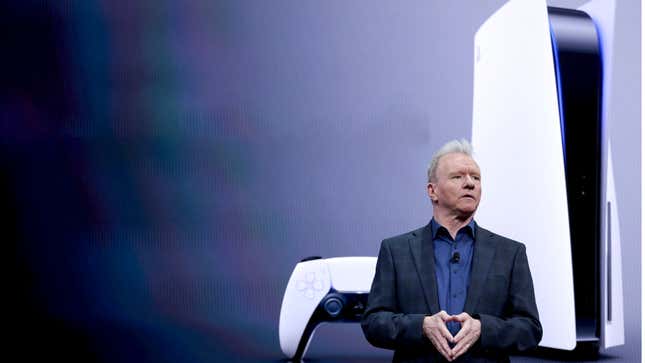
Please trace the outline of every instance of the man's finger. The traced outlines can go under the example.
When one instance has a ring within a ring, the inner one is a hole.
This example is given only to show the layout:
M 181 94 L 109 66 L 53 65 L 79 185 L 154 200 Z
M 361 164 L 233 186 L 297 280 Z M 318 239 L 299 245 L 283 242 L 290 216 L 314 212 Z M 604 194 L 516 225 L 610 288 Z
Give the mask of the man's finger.
M 466 323 L 464 323 L 459 331 L 454 337 L 452 342 L 454 343 L 458 343 L 459 342 L 471 332 L 470 324 Z
M 452 360 L 452 356 L 451 355 L 452 353 L 450 348 L 448 345 L 446 340 L 441 336 L 433 334 L 433 339 L 431 339 L 431 341 L 435 347 L 446 359 L 450 361 Z
M 471 339 L 465 339 L 460 342 L 452 349 L 451 354 L 453 358 L 454 359 L 455 359 L 467 351 L 471 346 Z
M 454 360 L 455 359 L 467 351 L 472 347 L 474 343 L 477 339 L 477 337 L 475 333 L 471 334 L 465 335 L 464 338 L 453 347 L 451 353 L 451 354 Z
M 451 318 L 451 316 L 447 314 L 447 312 L 443 310 L 440 311 L 440 312 L 435 315 L 438 315 L 441 319 L 441 320 L 445 322 Z
M 442 320 L 445 322 L 454 321 L 458 321 L 457 316 L 455 315 L 449 315 L 445 314 L 447 315 L 445 319 Z
M 447 355 L 450 355 L 451 349 L 446 338 L 445 338 L 441 332 L 438 332 L 435 336 L 435 338 L 436 340 Z
M 452 317 L 454 321 L 456 321 L 463 322 L 471 318 L 471 317 L 468 313 L 464 312 L 461 313 L 456 315 L 453 315 Z
M 446 325 L 442 325 L 439 329 L 439 333 L 442 335 L 444 339 L 451 343 L 454 343 L 454 338 L 453 336 L 447 328 L 447 326 Z

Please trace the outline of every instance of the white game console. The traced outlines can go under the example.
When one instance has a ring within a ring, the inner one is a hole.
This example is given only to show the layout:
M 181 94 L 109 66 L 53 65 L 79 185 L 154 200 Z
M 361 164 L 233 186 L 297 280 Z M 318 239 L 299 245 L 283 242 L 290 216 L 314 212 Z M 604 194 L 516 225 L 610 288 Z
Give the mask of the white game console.
M 473 120 L 472 137 L 476 158 L 484 174 L 482 181 L 484 191 L 476 219 L 484 226 L 526 244 L 543 334 L 540 346 L 568 350 L 590 345 L 594 350 L 624 344 L 623 289 L 618 209 L 613 177 L 609 117 L 615 4 L 613 0 L 593 0 L 577 10 L 547 7 L 546 1 L 510 0 L 484 23 L 475 35 Z
M 282 351 L 290 360 L 299 361 L 304 357 L 315 330 L 321 323 L 340 322 L 359 322 L 367 304 L 367 299 L 375 272 L 377 257 L 342 257 L 323 259 L 319 257 L 311 257 L 303 260 L 296 265 L 287 285 L 281 308 L 279 326 L 279 338 Z

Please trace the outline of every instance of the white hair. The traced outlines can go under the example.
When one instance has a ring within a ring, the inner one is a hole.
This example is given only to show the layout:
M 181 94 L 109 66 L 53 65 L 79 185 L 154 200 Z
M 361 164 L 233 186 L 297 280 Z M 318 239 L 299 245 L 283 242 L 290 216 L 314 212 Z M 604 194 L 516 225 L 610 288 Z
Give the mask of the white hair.
M 433 156 L 430 164 L 427 171 L 428 183 L 435 180 L 436 176 L 436 171 L 439 161 L 441 157 L 447 154 L 454 153 L 461 153 L 467 155 L 472 158 L 473 154 L 473 148 L 469 141 L 463 138 L 459 140 L 455 139 L 448 142 L 441 147 Z

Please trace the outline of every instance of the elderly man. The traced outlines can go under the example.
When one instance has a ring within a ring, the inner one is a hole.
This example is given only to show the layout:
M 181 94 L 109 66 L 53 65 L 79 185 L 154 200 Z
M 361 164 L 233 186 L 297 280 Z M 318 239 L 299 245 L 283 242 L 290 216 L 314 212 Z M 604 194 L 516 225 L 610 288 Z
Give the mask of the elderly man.
M 472 146 L 465 140 L 454 140 L 444 145 L 433 157 L 428 172 L 427 190 L 433 206 L 433 218 L 425 227 L 384 240 L 381 245 L 374 279 L 362 323 L 364 333 L 369 342 L 378 347 L 395 350 L 393 362 L 436 362 L 443 361 L 490 362 L 508 362 L 510 352 L 527 350 L 536 347 L 542 336 L 534 294 L 533 285 L 524 245 L 493 233 L 479 226 L 473 218 L 481 197 L 481 176 L 479 167 L 472 158 Z

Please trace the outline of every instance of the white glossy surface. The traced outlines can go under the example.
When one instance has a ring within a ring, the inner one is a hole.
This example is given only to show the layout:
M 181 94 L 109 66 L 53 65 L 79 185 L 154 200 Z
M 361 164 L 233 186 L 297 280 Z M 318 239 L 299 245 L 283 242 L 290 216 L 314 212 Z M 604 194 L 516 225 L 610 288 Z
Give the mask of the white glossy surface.
M 340 292 L 360 292 L 369 293 L 374 276 L 377 258 L 375 257 L 340 257 L 327 259 L 333 288 Z
M 490 17 L 480 28 L 475 36 L 473 123 L 472 140 L 475 150 L 475 158 L 481 167 L 483 195 L 476 219 L 484 227 L 525 244 L 535 287 L 536 300 L 544 333 L 540 346 L 563 349 L 573 349 L 576 344 L 575 315 L 571 249 L 564 165 L 557 92 L 546 2 L 511 0 Z

